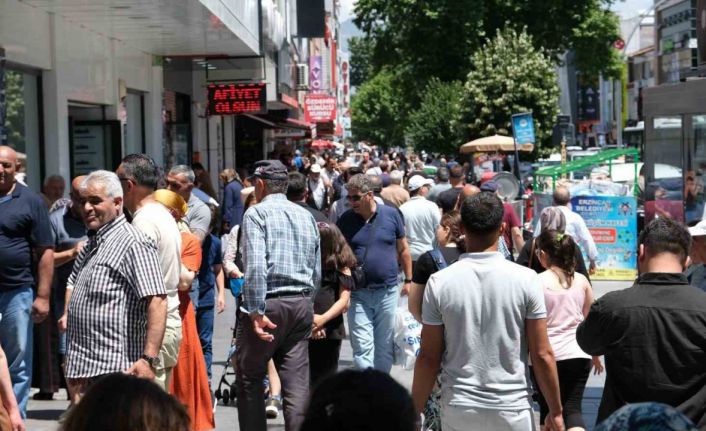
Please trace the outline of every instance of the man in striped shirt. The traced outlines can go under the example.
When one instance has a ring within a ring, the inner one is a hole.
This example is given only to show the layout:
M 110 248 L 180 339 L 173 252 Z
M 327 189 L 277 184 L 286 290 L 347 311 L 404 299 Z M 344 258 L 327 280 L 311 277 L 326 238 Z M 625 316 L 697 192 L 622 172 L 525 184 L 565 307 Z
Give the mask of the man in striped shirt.
M 84 221 L 88 230 L 89 239 L 79 254 L 66 287 L 72 290 L 67 313 L 67 334 L 66 377 L 80 395 L 90 383 L 101 376 L 116 372 L 124 372 L 148 379 L 154 379 L 158 353 L 164 336 L 167 309 L 165 288 L 155 242 L 129 224 L 122 213 L 123 193 L 119 179 L 113 172 L 95 170 L 82 181 L 79 191 Z

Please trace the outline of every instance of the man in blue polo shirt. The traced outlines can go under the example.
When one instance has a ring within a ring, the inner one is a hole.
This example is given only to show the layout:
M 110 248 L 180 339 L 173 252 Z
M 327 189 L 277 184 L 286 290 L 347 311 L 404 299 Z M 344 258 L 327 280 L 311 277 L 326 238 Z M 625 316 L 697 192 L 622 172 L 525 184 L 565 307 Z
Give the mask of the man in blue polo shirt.
M 41 323 L 49 314 L 49 299 L 53 274 L 53 239 L 46 207 L 41 197 L 26 187 L 15 181 L 15 172 L 18 166 L 16 151 L 9 147 L 0 145 L 0 313 L 2 317 L 0 321 L 0 342 L 6 354 L 14 392 L 17 399 L 22 417 L 26 418 L 26 407 L 31 383 L 32 361 L 32 321 Z M 33 274 L 33 262 L 37 262 L 37 279 Z M 37 295 L 35 300 L 33 288 L 36 284 Z
M 352 176 L 347 185 L 348 194 L 347 198 L 352 207 L 341 216 L 337 224 L 356 255 L 359 265 L 363 265 L 366 277 L 366 286 L 359 286 L 352 292 L 348 315 L 355 368 L 362 369 L 371 367 L 384 372 L 390 372 L 393 360 L 393 344 L 395 312 L 399 295 L 398 288 L 398 274 L 400 264 L 406 278 L 401 293 L 407 295 L 411 283 L 412 267 L 410 252 L 405 235 L 404 223 L 398 210 L 394 207 L 376 204 L 373 194 L 373 185 L 371 179 L 365 175 L 360 174 Z

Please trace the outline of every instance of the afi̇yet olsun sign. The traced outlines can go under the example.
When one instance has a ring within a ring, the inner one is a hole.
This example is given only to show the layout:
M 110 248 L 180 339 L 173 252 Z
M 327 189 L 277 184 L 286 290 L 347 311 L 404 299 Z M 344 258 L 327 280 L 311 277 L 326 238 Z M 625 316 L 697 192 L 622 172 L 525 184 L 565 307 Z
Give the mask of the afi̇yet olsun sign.
M 228 115 L 265 113 L 267 111 L 266 104 L 266 83 L 254 83 L 252 84 L 212 84 L 208 86 L 208 104 L 207 115 Z

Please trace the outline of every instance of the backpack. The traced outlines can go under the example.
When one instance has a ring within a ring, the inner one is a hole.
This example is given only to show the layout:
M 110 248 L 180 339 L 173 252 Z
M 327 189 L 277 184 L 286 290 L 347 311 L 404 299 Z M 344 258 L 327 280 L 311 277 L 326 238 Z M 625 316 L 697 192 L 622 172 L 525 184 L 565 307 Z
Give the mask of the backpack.
M 429 251 L 429 253 L 433 260 L 436 266 L 436 270 L 439 271 L 447 267 L 448 266 L 446 261 L 441 252 L 439 249 L 434 249 Z

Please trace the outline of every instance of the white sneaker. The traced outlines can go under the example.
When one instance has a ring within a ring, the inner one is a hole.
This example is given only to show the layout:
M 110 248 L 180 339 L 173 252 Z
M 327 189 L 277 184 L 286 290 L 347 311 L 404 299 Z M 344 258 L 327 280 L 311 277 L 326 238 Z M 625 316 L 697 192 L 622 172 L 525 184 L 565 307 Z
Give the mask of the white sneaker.
M 280 399 L 271 397 L 267 400 L 265 409 L 266 413 L 266 417 L 269 419 L 276 419 L 278 416 L 282 406 Z

